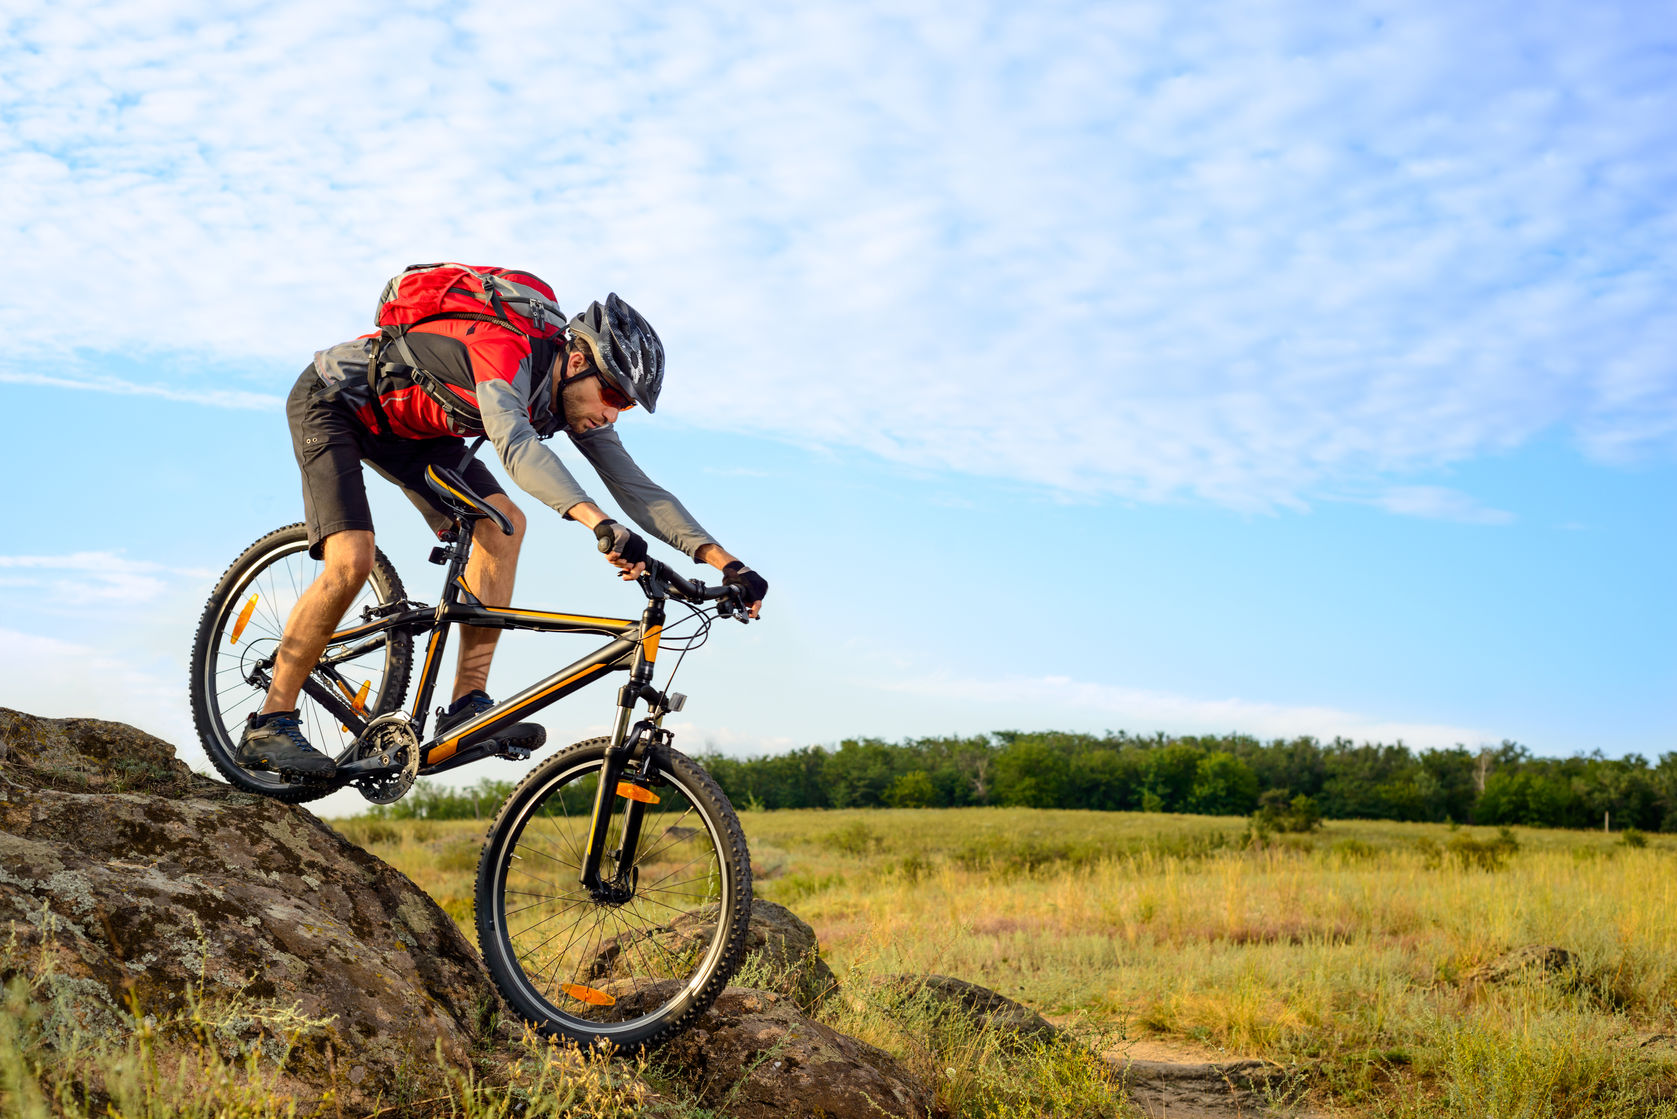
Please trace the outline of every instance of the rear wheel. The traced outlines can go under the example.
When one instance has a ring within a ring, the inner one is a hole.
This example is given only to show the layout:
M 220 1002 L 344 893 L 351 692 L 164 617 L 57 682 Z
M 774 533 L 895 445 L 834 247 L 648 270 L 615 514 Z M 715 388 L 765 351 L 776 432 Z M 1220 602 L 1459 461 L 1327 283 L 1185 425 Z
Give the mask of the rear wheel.
M 221 774 L 235 786 L 293 804 L 317 799 L 343 786 L 344 782 L 292 784 L 273 773 L 244 770 L 233 758 L 247 715 L 260 709 L 276 651 L 287 620 L 299 597 L 320 573 L 324 565 L 308 556 L 306 526 L 296 523 L 266 535 L 250 546 L 224 573 L 206 605 L 194 641 L 190 674 L 190 697 L 194 720 L 206 753 Z M 347 650 L 331 645 L 311 680 L 343 694 L 344 701 L 365 711 L 368 718 L 398 709 L 405 695 L 411 669 L 412 641 L 408 634 L 387 634 L 352 658 L 326 665 Z M 305 690 L 299 695 L 298 708 L 304 734 L 320 752 L 337 758 L 356 736 Z M 383 553 L 376 550 L 372 572 L 345 616 L 355 620 L 364 608 L 401 601 L 406 595 L 397 573 Z
M 650 1045 L 683 1027 L 709 1007 L 739 965 L 751 914 L 750 858 L 737 816 L 716 782 L 696 762 L 667 750 L 662 773 L 644 788 L 658 799 L 644 804 L 640 838 L 625 878 L 632 886 L 613 898 L 590 893 L 579 880 L 608 739 L 600 738 L 577 743 L 530 774 L 503 806 L 488 836 L 478 869 L 476 913 L 480 945 L 491 975 L 511 1006 L 539 1029 L 586 1046 L 603 1040 L 624 1048 Z M 602 880 L 617 876 L 628 799 L 612 797 L 613 816 L 600 869 Z M 623 778 L 633 786 L 636 776 L 632 765 Z

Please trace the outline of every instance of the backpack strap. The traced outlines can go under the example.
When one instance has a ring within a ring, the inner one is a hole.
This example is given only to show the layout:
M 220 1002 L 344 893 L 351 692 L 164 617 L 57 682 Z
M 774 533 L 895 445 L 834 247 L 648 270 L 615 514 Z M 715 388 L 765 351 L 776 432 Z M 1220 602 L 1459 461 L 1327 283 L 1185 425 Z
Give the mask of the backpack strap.
M 387 342 L 394 343 L 411 368 L 417 372 L 423 368 L 407 342 L 406 333 L 420 324 L 441 320 L 474 320 L 498 324 L 526 337 L 523 331 L 510 321 L 498 296 L 491 292 L 491 303 L 498 313 L 494 315 L 481 313 L 445 311 L 426 316 L 404 326 L 384 326 L 373 346 L 367 365 L 367 380 L 372 410 L 379 434 L 385 437 L 392 437 L 393 431 L 379 396 L 377 381 L 380 365 L 380 353 Z
M 378 433 L 387 438 L 392 437 L 393 431 L 380 399 L 377 382 L 380 366 L 380 354 L 388 338 L 390 328 L 383 328 L 378 338 L 374 340 L 368 360 L 366 377 L 369 390 L 369 397 Z

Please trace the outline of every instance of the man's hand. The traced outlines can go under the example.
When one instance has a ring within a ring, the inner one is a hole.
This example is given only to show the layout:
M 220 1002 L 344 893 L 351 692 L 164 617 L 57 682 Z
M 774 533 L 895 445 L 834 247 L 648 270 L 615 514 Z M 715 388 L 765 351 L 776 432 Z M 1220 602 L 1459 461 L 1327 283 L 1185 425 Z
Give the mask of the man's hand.
M 645 539 L 609 517 L 598 522 L 593 529 L 598 541 L 598 547 L 611 563 L 620 569 L 623 578 L 627 580 L 636 578 L 646 570 L 647 546 Z
M 738 588 L 752 620 L 759 617 L 762 601 L 768 591 L 768 584 L 760 575 L 736 559 L 723 566 L 724 585 Z

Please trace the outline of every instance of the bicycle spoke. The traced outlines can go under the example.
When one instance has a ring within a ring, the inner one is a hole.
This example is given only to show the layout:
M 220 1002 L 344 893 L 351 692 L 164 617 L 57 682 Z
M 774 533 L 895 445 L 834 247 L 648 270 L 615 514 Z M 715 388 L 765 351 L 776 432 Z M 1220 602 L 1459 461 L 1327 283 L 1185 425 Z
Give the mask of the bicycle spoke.
M 690 803 L 687 808 L 674 820 L 664 826 L 664 831 L 658 838 L 667 839 L 665 844 L 644 855 L 637 858 L 637 865 L 644 862 L 651 862 L 654 855 L 683 840 L 688 837 L 671 837 L 670 832 L 675 828 L 681 825 L 682 821 L 694 811 Z
M 555 862 L 562 866 L 580 870 L 580 865 L 575 863 L 568 863 L 536 848 L 525 842 L 520 842 L 517 846 L 518 849 L 528 850 L 537 855 Z
M 656 969 L 645 953 L 645 945 L 650 943 L 668 962 L 672 977 L 678 977 L 681 969 L 679 958 L 665 948 L 651 932 L 656 930 L 635 929 L 629 926 L 619 911 L 613 915 L 624 928 L 626 933 L 634 933 L 636 942 L 641 951 L 642 964 L 650 970 Z M 625 934 L 619 933 L 619 939 Z
M 570 840 L 570 847 L 577 860 L 577 864 L 579 868 L 585 858 L 585 852 L 579 846 L 574 836 Z M 561 811 L 568 825 L 573 819 L 570 815 L 562 795 L 558 798 Z M 565 833 L 559 829 L 557 824 L 550 815 L 548 819 L 550 829 L 554 831 L 557 837 L 561 839 L 566 839 Z

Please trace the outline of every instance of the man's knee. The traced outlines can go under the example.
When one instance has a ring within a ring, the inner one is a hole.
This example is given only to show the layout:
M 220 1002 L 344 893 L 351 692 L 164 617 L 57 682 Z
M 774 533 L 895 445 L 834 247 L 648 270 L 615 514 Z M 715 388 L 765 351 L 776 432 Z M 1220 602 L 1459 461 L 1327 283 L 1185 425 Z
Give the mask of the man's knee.
M 325 538 L 322 549 L 324 566 L 321 576 L 334 590 L 355 592 L 363 585 L 371 573 L 375 554 L 374 533 L 366 530 L 350 529 L 333 533 Z
M 496 555 L 516 554 L 524 538 L 527 520 L 521 510 L 504 494 L 491 494 L 486 497 L 487 501 L 505 515 L 513 528 L 513 534 L 509 536 L 502 532 L 499 526 L 487 519 L 478 521 L 474 531 L 474 540 L 477 545 Z

